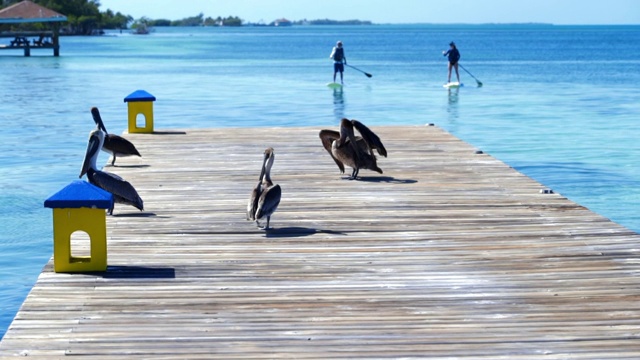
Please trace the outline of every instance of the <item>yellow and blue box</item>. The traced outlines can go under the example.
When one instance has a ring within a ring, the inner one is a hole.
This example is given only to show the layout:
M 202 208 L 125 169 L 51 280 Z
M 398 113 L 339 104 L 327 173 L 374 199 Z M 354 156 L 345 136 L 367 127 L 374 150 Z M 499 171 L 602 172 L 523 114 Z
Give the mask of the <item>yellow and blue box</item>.
M 107 265 L 106 209 L 112 208 L 114 201 L 112 194 L 85 181 L 77 179 L 44 201 L 44 206 L 53 209 L 53 246 L 54 272 L 93 272 L 106 271 Z M 89 237 L 90 243 L 90 256 L 72 256 L 71 241 L 71 235 L 77 231 L 85 232 Z
M 153 133 L 154 127 L 153 102 L 157 99 L 145 90 L 136 90 L 123 99 L 128 103 L 128 133 Z M 137 121 L 138 115 L 142 115 L 145 119 L 144 126 L 138 126 Z

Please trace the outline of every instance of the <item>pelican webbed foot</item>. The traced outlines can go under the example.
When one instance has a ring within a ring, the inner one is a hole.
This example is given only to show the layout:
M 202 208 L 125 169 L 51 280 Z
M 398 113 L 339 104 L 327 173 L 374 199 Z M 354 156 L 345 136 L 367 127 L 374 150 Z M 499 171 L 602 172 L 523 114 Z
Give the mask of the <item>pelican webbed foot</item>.
M 266 226 L 265 226 L 260 229 L 267 231 L 265 230 L 270 230 L 271 228 L 269 226 L 270 220 L 270 216 L 267 216 L 267 221 Z

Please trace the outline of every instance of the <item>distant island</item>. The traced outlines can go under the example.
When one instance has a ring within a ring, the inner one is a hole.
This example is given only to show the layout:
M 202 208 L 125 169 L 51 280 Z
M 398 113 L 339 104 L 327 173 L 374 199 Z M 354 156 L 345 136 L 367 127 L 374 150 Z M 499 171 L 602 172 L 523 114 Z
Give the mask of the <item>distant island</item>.
M 99 0 L 33 0 L 34 2 L 54 10 L 66 16 L 69 20 L 62 23 L 60 31 L 62 35 L 95 35 L 104 34 L 104 30 L 130 30 L 135 34 L 147 34 L 153 31 L 153 27 L 178 26 L 182 27 L 197 26 L 233 27 L 248 26 L 282 26 L 305 25 L 371 25 L 371 21 L 351 20 L 333 20 L 327 19 L 291 21 L 283 18 L 274 20 L 268 23 L 261 22 L 255 23 L 246 22 L 238 16 L 216 17 L 206 16 L 202 13 L 197 15 L 177 20 L 161 19 L 152 19 L 144 16 L 136 20 L 130 15 L 125 14 L 109 9 L 101 11 Z M 37 23 L 21 24 L 19 28 L 14 23 L 0 25 L 0 32 L 7 31 L 38 31 L 42 25 Z M 0 9 L 13 5 L 22 0 L 2 0 L 0 4 Z
M 189 26 L 275 26 L 312 25 L 372 25 L 372 21 L 354 20 L 336 20 L 326 19 L 306 20 L 308 19 L 292 21 L 285 18 L 276 19 L 268 23 L 262 21 L 255 23 L 247 22 L 236 16 L 221 17 L 219 16 L 215 18 L 211 17 L 205 17 L 203 13 L 198 14 L 198 15 L 177 20 L 159 19 L 149 19 L 145 18 L 134 21 L 131 27 L 135 28 L 138 23 L 143 23 L 147 26 L 178 26 L 182 27 Z
M 161 19 L 151 19 L 147 17 L 135 19 L 130 15 L 120 13 L 109 9 L 101 12 L 99 1 L 93 0 L 33 0 L 39 4 L 44 5 L 66 16 L 68 20 L 61 25 L 60 31 L 62 35 L 91 35 L 104 34 L 104 30 L 130 30 L 135 34 L 147 34 L 153 31 L 153 27 L 167 27 L 172 26 L 181 27 L 200 26 L 223 27 L 258 26 L 277 26 L 275 27 L 318 25 L 373 25 L 372 21 L 362 20 L 341 20 L 323 19 L 309 20 L 305 19 L 292 21 L 285 18 L 277 19 L 267 23 L 262 20 L 256 23 L 248 22 L 237 16 L 217 17 L 205 16 L 203 13 L 177 20 Z M 20 31 L 40 31 L 42 25 L 37 23 L 17 25 L 10 23 L 0 25 L 0 32 Z M 518 26 L 522 27 L 551 26 L 554 24 L 534 23 L 516 24 L 431 24 L 439 26 L 488 26 L 503 27 Z M 0 4 L 1 10 L 21 0 L 2 0 Z
M 337 20 L 325 19 L 307 20 L 303 20 L 293 21 L 291 25 L 370 25 L 374 24 L 370 21 L 355 20 Z

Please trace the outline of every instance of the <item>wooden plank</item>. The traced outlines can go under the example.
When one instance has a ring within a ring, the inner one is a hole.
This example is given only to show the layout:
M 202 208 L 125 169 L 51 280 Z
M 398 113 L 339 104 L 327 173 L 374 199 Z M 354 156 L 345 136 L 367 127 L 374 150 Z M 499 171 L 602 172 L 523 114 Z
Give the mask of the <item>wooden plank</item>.
M 373 127 L 383 140 L 390 157 L 378 159 L 384 175 L 361 170 L 361 181 L 345 180 L 319 142 L 318 128 L 180 129 L 147 134 L 124 134 L 142 152 L 143 158 L 118 158 L 116 166 L 104 168 L 132 182 L 146 203 L 144 213 L 119 204 L 108 220 L 108 272 L 95 274 L 55 274 L 48 263 L 0 344 L 0 356 L 56 357 L 65 355 L 96 356 L 106 359 L 128 357 L 179 358 L 347 358 L 422 357 L 492 359 L 522 359 L 540 357 L 547 359 L 637 359 L 640 355 L 640 288 L 639 235 L 557 194 L 543 194 L 544 186 L 434 126 Z M 263 150 L 270 145 L 276 150 L 273 180 L 283 188 L 282 203 L 272 219 L 273 230 L 266 233 L 245 220 L 246 202 L 259 174 Z

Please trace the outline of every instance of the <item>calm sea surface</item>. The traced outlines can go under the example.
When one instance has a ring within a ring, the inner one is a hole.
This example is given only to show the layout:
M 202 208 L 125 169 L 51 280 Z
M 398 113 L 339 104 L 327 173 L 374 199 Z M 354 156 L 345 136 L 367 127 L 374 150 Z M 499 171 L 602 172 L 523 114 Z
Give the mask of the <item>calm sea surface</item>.
M 559 193 L 635 231 L 640 231 L 640 26 L 476 26 L 382 25 L 378 26 L 318 26 L 279 28 L 160 28 L 146 37 L 114 32 L 102 37 L 62 37 L 60 57 L 54 58 L 48 50 L 33 50 L 30 58 L 23 57 L 21 51 L 0 50 L 0 274 L 0 336 L 3 335 L 52 253 L 52 210 L 42 207 L 45 199 L 78 177 L 89 131 L 94 128 L 89 109 L 98 106 L 109 132 L 120 133 L 126 129 L 127 108 L 123 98 L 141 88 L 158 97 L 154 105 L 155 129 L 217 127 L 296 126 L 336 127 L 341 117 L 356 118 L 371 126 L 433 123 L 507 163 Z M 477 88 L 476 81 L 461 69 L 463 88 L 448 91 L 441 86 L 446 80 L 446 62 L 441 53 L 453 39 L 462 53 L 461 64 L 485 85 Z M 342 94 L 324 86 L 332 79 L 332 62 L 327 58 L 336 40 L 343 40 L 349 64 L 374 75 L 370 78 L 348 67 Z M 0 45 L 11 41 L 7 38 L 0 38 Z

